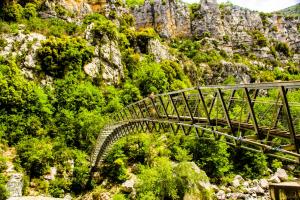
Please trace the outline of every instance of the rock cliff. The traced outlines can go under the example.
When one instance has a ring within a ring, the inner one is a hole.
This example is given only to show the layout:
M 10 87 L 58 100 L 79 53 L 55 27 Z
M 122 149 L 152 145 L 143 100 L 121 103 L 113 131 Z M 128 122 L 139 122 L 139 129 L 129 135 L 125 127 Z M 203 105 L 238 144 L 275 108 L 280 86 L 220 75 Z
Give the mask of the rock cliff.
M 299 59 L 300 43 L 300 36 L 298 29 L 300 22 L 299 18 L 295 17 L 285 17 L 273 14 L 265 14 L 236 6 L 227 4 L 219 5 L 216 0 L 201 0 L 199 5 L 190 12 L 187 4 L 173 0 L 158 0 L 152 1 L 146 0 L 143 6 L 134 8 L 132 11 L 136 19 L 136 28 L 149 27 L 153 27 L 159 33 L 161 37 L 170 38 L 181 36 L 203 37 L 208 36 L 221 41 L 221 46 L 230 51 L 240 50 L 240 45 L 254 46 L 255 42 L 251 34 L 252 30 L 259 30 L 268 40 L 276 40 L 288 43 L 296 53 L 295 59 Z M 257 56 L 271 58 L 270 49 L 266 48 L 260 48 L 256 50 Z M 229 38 L 224 40 L 224 38 Z

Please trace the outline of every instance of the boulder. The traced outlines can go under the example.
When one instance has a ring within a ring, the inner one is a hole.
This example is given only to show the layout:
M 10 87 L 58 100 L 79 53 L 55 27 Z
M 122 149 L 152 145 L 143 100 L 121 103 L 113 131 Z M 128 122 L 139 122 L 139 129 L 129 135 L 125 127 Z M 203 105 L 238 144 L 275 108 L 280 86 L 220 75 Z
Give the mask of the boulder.
M 281 168 L 278 168 L 275 174 L 281 181 L 287 181 L 288 180 L 288 176 L 285 170 Z
M 274 183 L 280 183 L 281 182 L 278 176 L 276 174 L 272 176 L 269 180 L 269 182 Z
M 225 200 L 226 199 L 226 195 L 224 191 L 223 190 L 219 190 L 219 191 L 216 195 L 218 200 Z
M 122 183 L 121 187 L 122 185 L 122 190 L 129 193 L 134 192 L 134 186 L 137 180 L 137 177 L 136 176 L 132 174 L 130 179 L 126 181 L 123 183 Z
M 259 184 L 261 188 L 266 189 L 269 187 L 269 184 L 267 180 L 265 179 L 260 179 Z
M 236 188 L 240 187 L 241 183 L 245 181 L 244 180 L 242 177 L 243 176 L 237 175 L 234 177 L 234 179 L 231 184 L 232 184 L 232 186 Z

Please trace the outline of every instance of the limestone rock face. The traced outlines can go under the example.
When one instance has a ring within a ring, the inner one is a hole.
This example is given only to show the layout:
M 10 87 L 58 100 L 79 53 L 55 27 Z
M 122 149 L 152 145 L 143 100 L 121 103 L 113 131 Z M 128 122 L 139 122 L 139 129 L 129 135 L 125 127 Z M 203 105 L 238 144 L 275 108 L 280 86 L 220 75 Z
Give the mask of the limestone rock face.
M 122 57 L 118 42 L 114 40 L 111 40 L 105 35 L 98 44 L 95 48 L 94 57 L 90 63 L 84 66 L 85 73 L 94 78 L 100 75 L 107 84 L 111 84 L 118 83 L 119 80 L 124 77 L 124 69 L 122 63 Z M 94 24 L 90 24 L 85 33 L 85 38 L 91 42 L 93 39 L 93 35 L 91 34 L 91 30 Z
M 180 36 L 191 36 L 190 27 L 190 16 L 189 11 L 186 5 L 180 1 L 172 0 L 155 0 L 152 2 L 149 0 L 145 0 L 144 6 L 134 8 L 133 13 L 136 19 L 136 26 L 139 30 L 139 28 L 152 27 L 159 33 L 161 37 L 166 37 L 168 38 Z
M 227 5 L 220 7 L 215 0 L 201 0 L 197 9 L 190 14 L 187 4 L 173 0 L 153 0 L 155 1 L 146 0 L 143 6 L 133 8 L 132 12 L 136 19 L 136 28 L 152 27 L 163 37 L 172 38 L 180 36 L 189 36 L 202 37 L 208 34 L 212 37 L 221 41 L 228 36 L 230 37 L 229 41 L 221 43 L 220 47 L 228 52 L 241 53 L 241 45 L 245 47 L 250 46 L 254 46 L 255 42 L 250 33 L 254 30 L 258 30 L 269 40 L 273 39 L 288 43 L 295 53 L 294 58 L 295 62 L 300 61 L 300 35 L 297 28 L 300 23 L 299 18 L 287 18 L 275 15 L 271 16 L 260 16 L 259 12 L 254 11 L 236 6 Z M 258 47 L 253 51 L 257 58 L 275 59 L 268 48 L 262 48 Z
M 10 194 L 10 197 L 18 197 L 22 196 L 23 180 L 23 175 L 18 173 L 16 173 L 11 175 L 10 179 L 7 184 L 7 188 Z
M 46 0 L 44 6 L 45 4 L 46 11 L 42 12 L 42 16 L 47 17 L 51 17 L 60 15 L 57 11 L 57 7 L 60 6 L 70 13 L 75 15 L 82 16 L 92 12 L 98 12 L 102 10 L 106 7 L 107 3 L 107 0 Z
M 156 62 L 159 62 L 165 59 L 173 60 L 175 59 L 174 56 L 171 55 L 168 50 L 168 47 L 163 45 L 159 40 L 155 39 L 151 39 L 148 44 L 148 53 L 153 54 Z
M 225 34 L 222 26 L 221 13 L 218 8 L 218 3 L 214 0 L 202 0 L 200 3 L 200 9 L 194 13 L 195 18 L 193 19 L 191 23 L 192 31 L 193 35 L 201 36 L 202 35 L 206 32 L 207 32 L 211 33 L 214 37 L 218 38 Z

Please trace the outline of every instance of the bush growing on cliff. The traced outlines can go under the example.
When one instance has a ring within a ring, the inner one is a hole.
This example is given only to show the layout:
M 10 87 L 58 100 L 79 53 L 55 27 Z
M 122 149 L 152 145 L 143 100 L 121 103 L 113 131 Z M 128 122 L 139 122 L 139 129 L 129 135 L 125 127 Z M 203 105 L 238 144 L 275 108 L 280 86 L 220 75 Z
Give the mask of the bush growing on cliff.
M 73 38 L 67 37 L 59 38 L 51 37 L 42 43 L 42 47 L 38 51 L 38 57 L 42 67 L 46 74 L 57 77 L 61 78 L 70 71 L 81 71 L 83 66 L 90 61 L 93 54 L 93 48 L 88 46 L 85 40 L 78 38 Z
M 286 56 L 288 57 L 291 56 L 291 51 L 287 43 L 282 42 L 278 42 L 275 44 L 275 48 L 277 52 L 281 52 L 282 53 Z
M 37 17 L 36 5 L 31 3 L 30 3 L 26 4 L 26 5 L 24 9 L 24 13 L 23 14 L 26 19 L 28 19 L 32 18 Z
M 255 42 L 255 46 L 256 45 L 260 47 L 266 47 L 268 45 L 268 41 L 263 34 L 259 31 L 257 30 L 255 30 L 251 32 L 251 35 Z
M 26 139 L 21 141 L 17 146 L 17 152 L 20 159 L 21 166 L 22 165 L 25 169 L 28 174 L 29 174 L 31 178 L 34 177 L 38 177 L 44 174 L 48 169 L 48 168 L 53 161 L 53 156 L 52 151 L 53 147 L 52 142 L 48 139 L 44 138 L 46 139 L 30 138 L 32 139 Z
M 155 63 L 141 62 L 139 67 L 135 73 L 133 75 L 133 79 L 135 83 L 139 88 L 143 96 L 146 96 L 152 93 L 158 94 L 166 91 L 169 85 L 167 79 L 166 75 L 162 69 L 161 68 L 159 64 Z
M 16 22 L 21 20 L 23 16 L 23 8 L 20 4 L 14 3 L 8 5 L 3 8 L 2 7 L 2 12 L 1 16 L 5 21 Z

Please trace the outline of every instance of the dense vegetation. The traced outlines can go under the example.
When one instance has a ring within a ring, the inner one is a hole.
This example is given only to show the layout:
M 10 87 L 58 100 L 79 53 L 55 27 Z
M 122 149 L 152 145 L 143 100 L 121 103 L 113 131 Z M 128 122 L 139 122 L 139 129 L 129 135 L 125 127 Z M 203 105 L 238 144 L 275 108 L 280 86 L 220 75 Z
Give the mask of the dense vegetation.
M 42 1 L 26 0 L 28 1 L 0 1 L 0 51 L 7 46 L 6 35 L 17 35 L 21 29 L 24 34 L 35 32 L 48 37 L 41 44 L 37 52 L 37 66 L 32 70 L 35 76 L 31 79 L 24 77 L 23 68 L 24 55 L 9 53 L 5 58 L 0 56 L 0 133 L 1 153 L 10 148 L 16 149 L 17 155 L 13 162 L 17 171 L 25 174 L 24 195 L 29 194 L 29 181 L 40 194 L 49 194 L 55 197 L 62 197 L 67 193 L 79 194 L 85 191 L 89 176 L 89 157 L 99 132 L 109 120 L 108 114 L 120 110 L 123 106 L 143 98 L 153 93 L 158 93 L 185 88 L 198 84 L 234 83 L 241 81 L 227 74 L 222 76 L 222 61 L 243 64 L 249 66 L 251 73 L 251 81 L 295 80 L 300 79 L 299 70 L 294 62 L 280 63 L 280 56 L 291 57 L 293 53 L 287 43 L 267 40 L 261 32 L 255 31 L 249 33 L 255 41 L 252 47 L 241 44 L 242 53 L 231 55 L 218 48 L 218 41 L 212 40 L 209 32 L 198 38 L 183 38 L 164 42 L 152 28 L 138 30 L 132 29 L 134 18 L 128 14 L 116 17 L 120 23 L 119 27 L 111 20 L 100 14 L 91 14 L 86 16 L 81 23 L 69 22 L 63 17 L 73 17 L 71 13 L 59 6 L 54 7 L 60 18 L 41 18 L 38 13 L 44 9 Z M 242 151 L 235 152 L 222 142 L 204 142 L 193 135 L 186 137 L 181 133 L 177 135 L 162 133 L 153 135 L 141 134 L 122 139 L 115 145 L 106 160 L 105 175 L 114 184 L 124 182 L 128 177 L 128 169 L 138 162 L 138 166 L 132 173 L 137 174 L 139 181 L 137 195 L 139 199 L 153 199 L 157 198 L 180 199 L 187 193 L 193 193 L 201 197 L 211 197 L 211 191 L 199 190 L 199 181 L 212 181 L 216 183 L 226 183 L 235 172 L 251 178 L 264 175 L 267 164 L 265 156 Z M 95 53 L 95 46 L 103 44 L 106 37 L 118 45 L 122 53 L 122 65 L 124 69 L 124 76 L 114 84 L 108 85 L 102 79 L 101 73 L 96 77 L 88 76 L 84 71 L 84 66 L 91 61 Z M 153 55 L 148 53 L 149 40 L 157 40 L 169 46 L 172 53 L 177 59 L 165 59 L 157 63 Z M 274 60 L 258 60 L 275 67 L 273 73 L 252 63 L 250 59 L 256 59 L 251 50 L 258 47 L 269 47 L 274 55 Z M 0 200 L 7 197 L 5 186 L 7 179 L 4 175 L 7 160 L 0 155 Z M 51 167 L 57 167 L 56 179 L 48 181 L 45 177 L 50 171 Z M 92 41 L 86 39 L 84 31 L 92 24 Z M 206 172 L 195 173 L 190 161 L 194 162 Z M 23 50 L 20 43 L 16 43 L 13 48 L 15 52 Z M 144 1 L 126 1 L 131 7 Z M 241 153 L 245 159 L 239 162 L 233 162 Z M 230 36 L 224 36 L 224 42 L 230 42 Z M 129 194 L 117 194 L 121 199 Z M 41 84 L 45 80 L 50 79 L 49 83 Z M 217 82 L 221 75 L 223 80 Z M 196 9 L 194 5 L 191 10 Z

